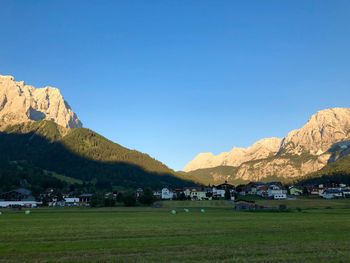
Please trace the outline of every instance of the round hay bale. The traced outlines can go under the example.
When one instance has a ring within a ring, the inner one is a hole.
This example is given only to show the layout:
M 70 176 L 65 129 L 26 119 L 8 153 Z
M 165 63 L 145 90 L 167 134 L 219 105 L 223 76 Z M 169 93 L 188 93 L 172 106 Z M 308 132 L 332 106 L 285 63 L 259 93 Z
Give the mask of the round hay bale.
M 25 215 L 28 215 L 32 212 L 30 210 L 26 210 L 25 213 Z
M 200 210 L 201 213 L 205 213 L 205 210 L 203 209 Z
M 185 208 L 184 210 L 187 214 L 189 211 L 189 209 Z
M 2 212 L 0 210 L 0 215 L 2 215 Z
M 177 213 L 177 211 L 176 210 L 172 210 L 171 213 L 171 214 L 176 215 Z

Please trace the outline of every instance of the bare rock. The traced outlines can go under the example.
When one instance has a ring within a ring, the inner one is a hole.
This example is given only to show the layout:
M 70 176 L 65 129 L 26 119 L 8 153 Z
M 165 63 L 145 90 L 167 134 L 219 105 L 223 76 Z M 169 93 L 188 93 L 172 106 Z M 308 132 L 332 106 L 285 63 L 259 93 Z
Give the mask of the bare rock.
M 65 100 L 58 89 L 52 87 L 36 88 L 26 84 L 22 81 L 15 81 L 14 77 L 10 76 L 0 76 L 0 127 L 2 129 L 8 125 L 32 121 L 45 120 L 51 120 L 66 128 L 74 128 L 83 127 L 81 122 Z

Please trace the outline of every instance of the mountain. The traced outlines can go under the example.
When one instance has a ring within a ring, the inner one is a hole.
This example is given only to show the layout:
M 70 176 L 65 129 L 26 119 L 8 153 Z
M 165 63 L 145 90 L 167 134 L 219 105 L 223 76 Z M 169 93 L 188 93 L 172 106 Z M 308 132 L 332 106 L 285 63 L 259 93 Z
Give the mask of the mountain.
M 246 149 L 242 148 L 235 148 L 230 152 L 226 153 L 222 153 L 216 156 L 209 154 L 200 154 L 183 169 L 187 172 L 188 179 L 192 177 L 198 179 L 198 169 L 201 174 L 206 174 L 204 181 L 208 182 L 208 176 L 212 178 L 211 183 L 221 182 L 223 177 L 227 180 L 232 182 L 240 180 L 251 181 L 267 180 L 272 178 L 283 180 L 292 180 L 319 170 L 334 158 L 334 154 L 330 149 L 334 144 L 350 139 L 350 108 L 333 108 L 320 111 L 313 115 L 302 128 L 290 132 L 286 137 L 281 140 L 277 138 L 263 139 Z M 226 166 L 228 165 L 236 168 L 231 169 L 229 175 L 225 167 L 225 173 L 220 172 L 224 168 L 217 168 Z M 217 167 L 214 174 L 212 168 Z
M 68 187 L 74 184 L 84 184 L 96 189 L 111 190 L 115 188 L 134 188 L 143 187 L 160 188 L 165 186 L 178 187 L 195 185 L 194 183 L 186 180 L 162 163 L 156 160 L 148 155 L 135 150 L 131 150 L 109 140 L 91 130 L 82 127 L 82 123 L 66 102 L 58 89 L 49 87 L 38 89 L 16 81 L 10 76 L 0 76 L 0 190 L 10 189 L 14 187 L 24 186 L 34 189 L 44 190 L 49 187 Z
M 50 120 L 66 128 L 78 128 L 83 126 L 81 122 L 65 100 L 58 89 L 53 87 L 37 88 L 26 84 L 22 81 L 17 81 L 11 76 L 4 76 L 0 75 L 0 129 L 4 129 L 8 125 L 12 125 L 29 121 Z
M 337 183 L 337 184 L 341 183 L 350 184 L 350 141 L 343 141 L 333 145 L 328 151 L 332 155 L 329 159 L 327 164 L 321 169 L 315 172 L 308 174 L 300 179 L 299 183 L 303 184 L 307 184 L 311 183 L 316 184 L 324 184 Z
M 279 150 L 281 145 L 282 140 L 278 138 L 266 138 L 257 142 L 251 146 L 247 148 L 234 148 L 230 151 L 221 153 L 216 156 L 211 153 L 201 153 L 196 156 L 195 159 L 188 163 L 184 169 L 187 172 L 199 169 L 207 168 L 211 168 L 219 166 L 238 166 L 245 162 L 255 160 L 263 159 L 276 154 Z
M 350 108 L 333 108 L 320 111 L 313 115 L 301 129 L 291 131 L 283 140 L 280 151 L 285 153 L 296 154 L 298 155 L 306 152 L 317 156 L 324 153 L 335 143 L 346 139 L 350 137 Z

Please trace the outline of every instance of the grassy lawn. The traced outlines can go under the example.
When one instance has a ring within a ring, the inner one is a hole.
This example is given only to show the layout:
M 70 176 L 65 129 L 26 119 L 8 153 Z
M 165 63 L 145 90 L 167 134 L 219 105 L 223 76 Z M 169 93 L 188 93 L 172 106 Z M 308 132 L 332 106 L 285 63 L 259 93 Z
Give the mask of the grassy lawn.
M 5 209 L 0 217 L 0 262 L 169 262 L 244 262 L 248 261 L 259 262 L 350 262 L 350 208 L 350 200 L 337 200 L 327 201 L 326 200 L 296 200 L 293 206 L 303 208 L 302 213 L 295 210 L 288 212 L 237 212 L 232 210 L 231 202 L 219 201 L 214 208 L 211 202 L 164 202 L 164 208 L 103 208 L 99 209 L 79 208 L 55 209 L 32 209 L 31 215 L 25 215 L 24 211 L 16 212 Z M 180 213 L 172 215 L 169 211 L 175 207 Z M 182 211 L 184 207 L 190 208 L 189 214 Z M 272 205 L 278 201 L 261 201 Z M 205 207 L 205 213 L 200 213 L 200 207 Z

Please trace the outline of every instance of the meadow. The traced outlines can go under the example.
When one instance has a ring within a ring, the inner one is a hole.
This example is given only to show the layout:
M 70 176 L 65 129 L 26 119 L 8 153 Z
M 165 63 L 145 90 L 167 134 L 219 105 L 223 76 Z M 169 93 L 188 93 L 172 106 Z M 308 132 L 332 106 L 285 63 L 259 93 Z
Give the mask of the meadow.
M 232 203 L 227 201 L 178 201 L 163 202 L 163 208 L 136 207 L 132 208 L 119 207 L 115 208 L 62 208 L 50 209 L 46 208 L 32 209 L 30 215 L 25 215 L 24 211 L 1 210 L 0 221 L 0 262 L 202 262 L 350 262 L 350 200 L 332 200 L 307 199 L 292 201 L 260 201 L 272 206 L 282 203 L 286 204 L 291 208 L 289 212 L 240 212 L 232 210 Z M 175 215 L 170 213 L 171 208 L 179 212 Z M 184 208 L 188 208 L 190 212 L 184 212 Z M 205 209 L 204 213 L 200 212 L 201 208 Z

